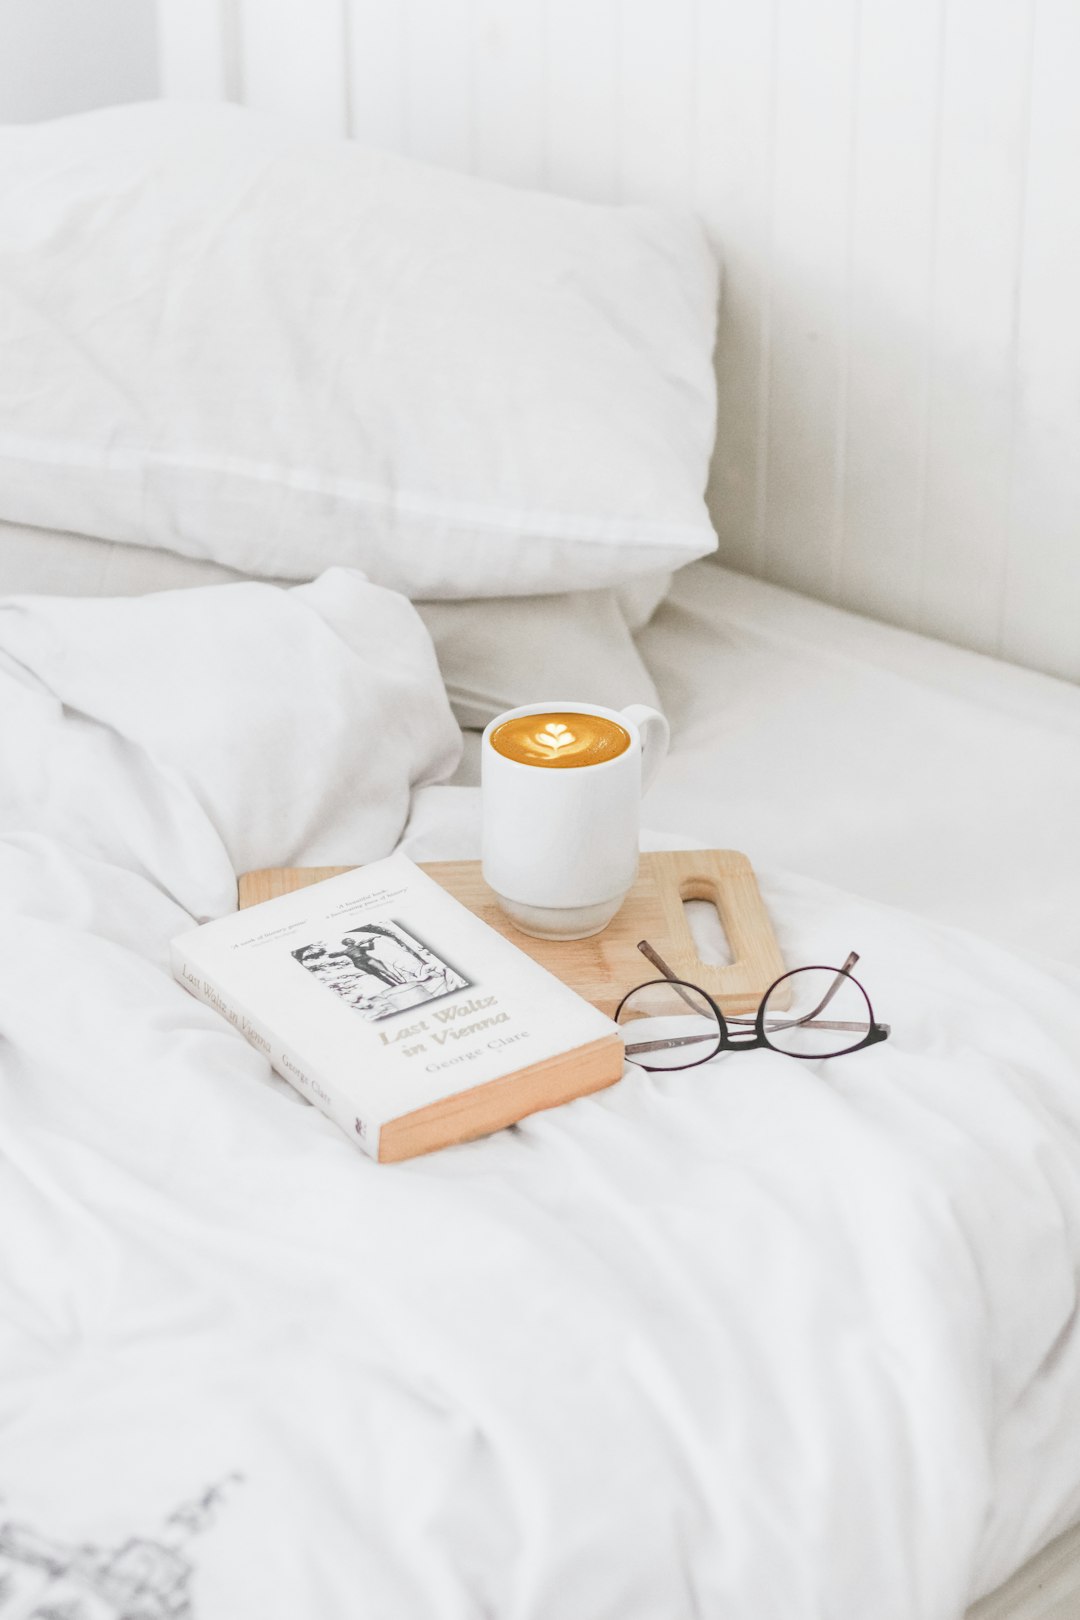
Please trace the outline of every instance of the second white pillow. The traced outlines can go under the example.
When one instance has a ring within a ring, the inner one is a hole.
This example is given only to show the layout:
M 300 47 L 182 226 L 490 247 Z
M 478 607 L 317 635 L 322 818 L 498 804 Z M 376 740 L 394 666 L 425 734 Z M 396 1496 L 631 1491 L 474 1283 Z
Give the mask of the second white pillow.
M 318 142 L 238 107 L 155 103 L 0 131 L 0 517 L 213 559 L 243 572 L 305 579 L 338 562 L 412 596 L 443 598 L 543 593 L 606 586 L 681 564 L 715 547 L 703 497 L 714 428 L 713 336 L 718 270 L 699 224 L 689 215 L 584 204 L 504 187 L 341 142 Z

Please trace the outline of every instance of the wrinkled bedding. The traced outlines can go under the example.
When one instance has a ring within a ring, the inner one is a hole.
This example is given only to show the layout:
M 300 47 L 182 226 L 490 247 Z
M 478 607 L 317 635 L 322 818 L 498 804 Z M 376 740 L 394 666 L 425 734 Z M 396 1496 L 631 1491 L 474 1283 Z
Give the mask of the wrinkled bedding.
M 1080 1343 L 1075 1320 L 1080 1231 L 1080 985 L 1069 974 L 1017 960 L 1001 947 L 781 873 L 762 884 L 789 963 L 841 960 L 851 948 L 890 1041 L 850 1058 L 817 1065 L 755 1051 L 667 1077 L 630 1072 L 618 1086 L 484 1140 L 393 1168 L 370 1163 L 286 1086 L 236 1031 L 171 981 L 169 937 L 235 904 L 235 873 L 251 866 L 374 859 L 400 842 L 419 859 L 476 853 L 476 792 L 443 786 L 461 747 L 422 625 L 405 601 L 337 570 L 293 592 L 246 584 L 115 603 L 12 599 L 0 614 L 0 1613 L 97 1594 L 98 1612 L 126 1614 L 140 1591 L 193 1616 L 563 1619 L 950 1620 L 1080 1513 Z

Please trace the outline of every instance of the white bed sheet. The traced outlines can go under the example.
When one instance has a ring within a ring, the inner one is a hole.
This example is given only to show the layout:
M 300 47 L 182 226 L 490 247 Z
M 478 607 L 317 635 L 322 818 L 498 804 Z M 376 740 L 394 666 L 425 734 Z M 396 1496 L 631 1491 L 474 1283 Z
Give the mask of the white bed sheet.
M 1062 957 L 1077 956 L 1069 909 L 1077 869 L 1068 836 L 1077 809 L 1076 752 L 1080 696 L 1070 688 L 857 619 L 711 567 L 689 570 L 643 641 L 677 731 L 673 756 L 646 808 L 651 826 L 747 849 L 760 867 L 786 866 L 1037 951 Z M 990 1524 L 980 1561 L 982 1569 L 1006 1570 L 1029 1535 L 1014 1515 L 1013 1525 Z M 934 979 L 935 968 L 885 951 L 880 964 L 894 1002 L 905 973 Z M 868 981 L 873 982 L 874 933 L 887 943 L 890 925 L 852 909 L 864 926 Z M 1041 1615 L 1034 1586 L 1020 1607 L 993 1606 L 988 1615 Z M 1014 871 L 1006 869 L 999 850 L 1021 834 L 1029 841 Z M 1007 1446 L 991 1462 L 1016 1493 L 1018 1483 Z M 869 715 L 876 718 L 859 750 L 850 752 L 845 739 Z M 900 791 L 894 779 L 898 747 L 911 751 Z M 1019 755 L 1023 770 L 1001 781 L 1000 759 Z M 1038 839 L 1023 830 L 1030 806 L 1041 806 Z M 1026 1433 L 1015 1440 L 1029 1467 L 1034 1449 Z M 775 901 L 791 909 L 798 891 L 780 889 Z M 1065 1522 L 1060 1503 L 1042 1521 L 1048 1527 Z M 963 839 L 956 837 L 956 814 L 973 821 Z M 458 853 L 440 834 L 440 847 L 417 855 Z M 947 768 L 958 748 L 967 764 L 962 771 Z M 1059 879 L 1044 891 L 1041 874 L 1055 871 Z M 1031 1477 L 1029 1502 L 1040 1494 L 1038 1479 Z M 764 1070 L 754 1076 L 754 1095 L 760 1096 Z M 993 907 L 985 904 L 991 876 Z
M 744 851 L 761 867 L 779 866 L 974 932 L 1036 955 L 1080 962 L 1080 688 L 839 610 L 706 563 L 680 572 L 669 600 L 638 639 L 674 729 L 671 755 L 644 805 L 646 825 Z
M 353 794 L 357 826 L 340 825 L 341 765 L 371 732 L 373 692 L 354 666 L 371 639 L 359 604 L 322 583 L 287 598 L 262 586 L 125 603 L 22 604 L 0 613 L 0 755 L 24 762 L 2 781 L 3 973 L 4 1230 L 19 1233 L 0 1282 L 0 1425 L 16 1579 L 39 1581 L 38 1536 L 54 1537 L 59 1564 L 88 1539 L 106 1551 L 158 1524 L 191 1489 L 241 1476 L 196 1552 L 199 1613 L 353 1615 L 358 1590 L 379 1616 L 670 1616 L 948 1620 L 1079 1513 L 1080 1340 L 1073 1327 L 1080 1210 L 1079 1002 L 1065 980 L 972 939 L 797 878 L 765 877 L 767 898 L 789 960 L 829 960 L 858 940 L 893 1040 L 819 1074 L 772 1053 L 732 1056 L 713 1077 L 628 1075 L 621 1085 L 486 1140 L 391 1171 L 360 1158 L 322 1116 L 300 1106 L 229 1023 L 187 998 L 163 968 L 169 933 L 231 904 L 235 870 L 291 857 L 329 862 L 390 838 L 382 793 Z M 414 797 L 409 846 L 436 856 L 475 846 L 476 794 L 429 785 Z M 428 647 L 402 671 L 380 658 L 375 673 L 441 702 Z M 435 762 L 404 753 L 399 781 L 429 780 Z M 457 739 L 446 711 L 435 749 L 449 769 Z M 343 731 L 326 747 L 327 693 Z

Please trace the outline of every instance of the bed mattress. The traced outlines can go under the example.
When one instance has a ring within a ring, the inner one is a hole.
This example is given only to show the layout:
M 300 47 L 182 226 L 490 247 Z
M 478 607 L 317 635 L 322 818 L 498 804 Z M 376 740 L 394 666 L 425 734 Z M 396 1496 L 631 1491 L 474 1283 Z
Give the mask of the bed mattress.
M 706 563 L 678 573 L 670 598 L 638 639 L 673 727 L 672 751 L 643 808 L 648 826 L 747 851 L 757 865 L 782 867 L 980 934 L 1031 954 L 1080 964 L 1080 688 L 866 619 Z

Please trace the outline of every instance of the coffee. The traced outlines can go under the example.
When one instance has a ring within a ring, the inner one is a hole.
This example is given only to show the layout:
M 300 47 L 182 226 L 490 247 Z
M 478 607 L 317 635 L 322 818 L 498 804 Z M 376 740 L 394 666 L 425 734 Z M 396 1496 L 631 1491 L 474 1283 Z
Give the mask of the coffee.
M 514 717 L 497 726 L 490 736 L 491 746 L 503 757 L 522 764 L 552 768 L 583 767 L 603 763 L 624 753 L 631 745 L 631 735 L 619 724 L 602 716 L 579 712 L 545 712 Z

